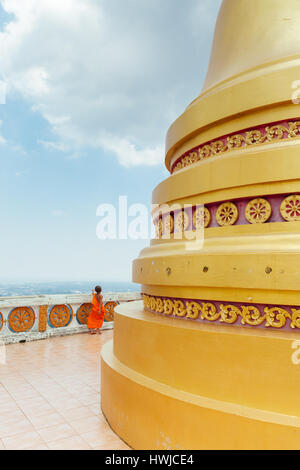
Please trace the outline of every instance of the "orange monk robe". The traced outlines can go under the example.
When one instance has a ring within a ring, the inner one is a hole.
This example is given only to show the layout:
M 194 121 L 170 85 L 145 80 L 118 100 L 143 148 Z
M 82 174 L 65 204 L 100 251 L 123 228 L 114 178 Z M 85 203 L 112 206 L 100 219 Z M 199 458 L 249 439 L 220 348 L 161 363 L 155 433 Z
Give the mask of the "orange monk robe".
M 90 329 L 99 329 L 103 326 L 104 316 L 105 312 L 103 302 L 102 304 L 101 313 L 99 313 L 100 305 L 99 301 L 97 299 L 97 295 L 93 294 L 92 304 L 93 306 L 92 310 L 88 318 L 87 327 Z

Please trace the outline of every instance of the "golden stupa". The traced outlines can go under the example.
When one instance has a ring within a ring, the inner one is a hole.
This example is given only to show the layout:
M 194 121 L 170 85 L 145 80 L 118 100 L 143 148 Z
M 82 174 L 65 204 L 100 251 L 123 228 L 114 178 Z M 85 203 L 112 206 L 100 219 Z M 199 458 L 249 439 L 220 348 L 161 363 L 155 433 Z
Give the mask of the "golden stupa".
M 102 349 L 102 409 L 114 431 L 134 449 L 296 449 L 300 447 L 300 298 L 300 0 L 224 0 L 218 18 L 208 73 L 202 93 L 171 126 L 166 140 L 166 166 L 172 174 L 153 191 L 153 203 L 159 205 L 152 215 L 159 234 L 134 262 L 133 281 L 142 284 L 144 301 L 118 308 L 115 317 L 114 341 Z

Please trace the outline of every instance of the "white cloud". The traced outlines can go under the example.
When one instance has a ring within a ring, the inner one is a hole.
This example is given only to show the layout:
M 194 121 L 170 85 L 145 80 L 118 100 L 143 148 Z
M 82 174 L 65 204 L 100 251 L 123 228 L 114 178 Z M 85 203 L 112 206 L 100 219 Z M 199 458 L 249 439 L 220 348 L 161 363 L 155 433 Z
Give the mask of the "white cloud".
M 70 149 L 70 147 L 63 142 L 59 141 L 50 141 L 38 140 L 38 143 L 42 145 L 48 150 L 57 150 L 63 152 L 68 152 Z
M 123 166 L 158 164 L 164 160 L 163 143 L 168 126 L 200 92 L 205 73 L 216 15 L 221 0 L 139 0 L 1 0 L 2 7 L 14 17 L 0 33 L 0 48 L 1 54 L 0 75 L 6 78 L 7 92 L 19 95 L 28 101 L 31 107 L 49 122 L 54 136 L 53 142 L 40 142 L 49 147 L 78 156 L 85 148 L 92 147 L 114 152 Z
M 145 147 L 141 149 L 137 149 L 134 144 L 125 139 L 118 139 L 111 137 L 102 140 L 102 147 L 107 150 L 111 151 L 116 154 L 121 165 L 128 167 L 133 166 L 142 165 L 149 166 L 153 166 L 161 163 L 164 154 L 164 150 L 163 146 L 158 146 L 154 148 Z

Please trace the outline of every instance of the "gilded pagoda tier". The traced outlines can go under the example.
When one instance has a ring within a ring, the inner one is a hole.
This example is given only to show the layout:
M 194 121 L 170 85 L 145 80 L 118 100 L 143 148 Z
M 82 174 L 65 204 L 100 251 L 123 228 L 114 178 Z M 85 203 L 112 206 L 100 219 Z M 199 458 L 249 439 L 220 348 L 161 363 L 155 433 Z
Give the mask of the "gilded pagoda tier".
M 300 41 L 296 26 L 300 21 L 300 10 L 297 0 L 282 2 L 275 0 L 234 1 L 224 0 L 217 25 L 209 70 L 203 92 L 172 125 L 167 135 L 166 164 L 171 176 L 154 190 L 153 202 L 156 206 L 153 216 L 157 236 L 134 263 L 134 282 L 142 283 L 146 310 L 170 316 L 169 308 L 160 304 L 173 303 L 172 316 L 188 318 L 186 302 L 191 299 L 201 311 L 196 320 L 210 321 L 202 310 L 207 301 L 217 311 L 222 322 L 249 326 L 263 325 L 268 328 L 300 328 L 292 320 L 292 310 L 300 310 L 300 80 Z M 220 302 L 229 312 L 240 311 L 237 315 L 222 316 L 219 306 Z M 242 309 L 252 309 L 250 317 L 258 320 L 243 321 Z M 266 308 L 274 320 L 267 320 Z M 175 307 L 179 301 L 181 306 L 179 314 Z M 247 10 L 247 21 L 241 14 Z M 267 33 L 262 34 L 262 22 Z
M 300 435 L 300 409 L 297 395 L 300 385 L 300 74 L 300 0 L 223 0 L 217 23 L 209 68 L 203 91 L 173 124 L 167 133 L 165 162 L 170 174 L 153 192 L 153 219 L 157 235 L 133 263 L 133 280 L 142 285 L 143 301 L 117 309 L 115 317 L 114 343 L 105 345 L 102 355 L 102 408 L 113 429 L 134 449 L 299 449 Z

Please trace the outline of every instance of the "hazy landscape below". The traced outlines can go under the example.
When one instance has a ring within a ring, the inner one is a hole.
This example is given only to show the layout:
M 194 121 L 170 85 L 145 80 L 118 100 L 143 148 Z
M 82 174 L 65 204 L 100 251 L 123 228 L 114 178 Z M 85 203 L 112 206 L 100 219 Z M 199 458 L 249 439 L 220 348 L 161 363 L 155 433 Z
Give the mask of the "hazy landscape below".
M 46 294 L 50 295 L 61 294 L 83 294 L 90 293 L 99 282 L 88 282 L 44 282 L 40 283 L 36 282 L 18 283 L 0 283 L 0 297 L 10 296 L 39 295 Z M 104 293 L 107 292 L 138 292 L 141 290 L 139 285 L 127 282 L 102 282 L 101 285 Z

